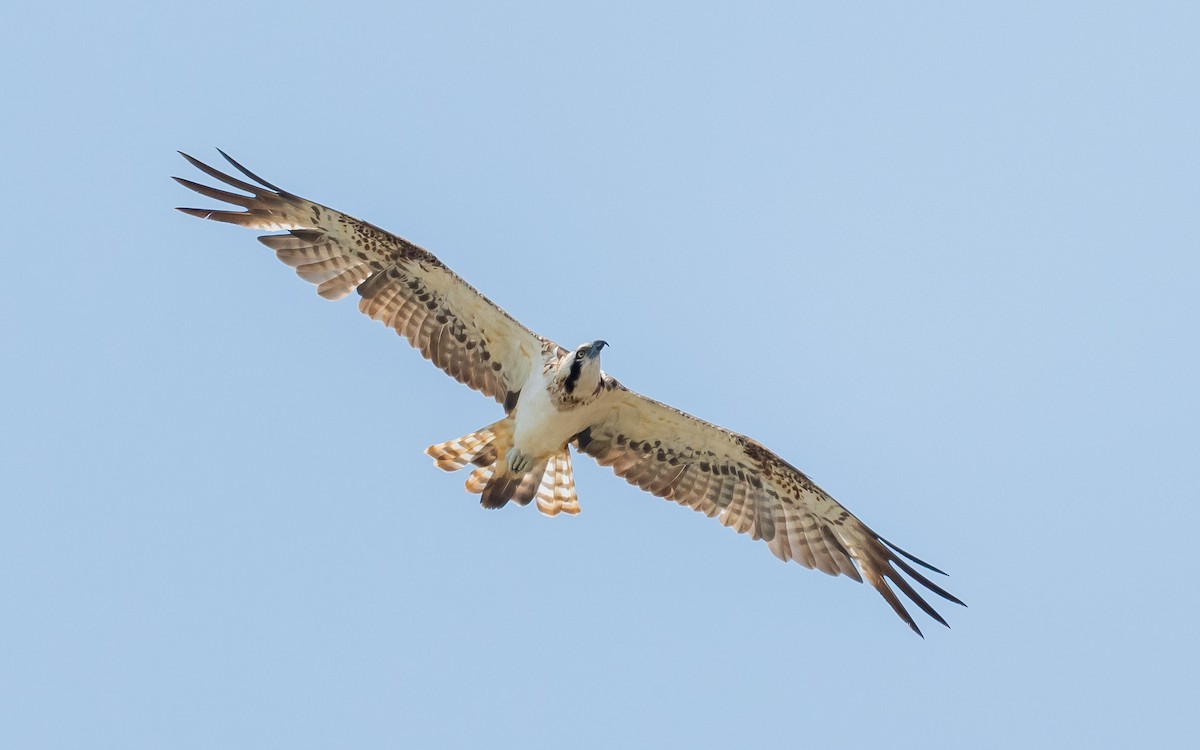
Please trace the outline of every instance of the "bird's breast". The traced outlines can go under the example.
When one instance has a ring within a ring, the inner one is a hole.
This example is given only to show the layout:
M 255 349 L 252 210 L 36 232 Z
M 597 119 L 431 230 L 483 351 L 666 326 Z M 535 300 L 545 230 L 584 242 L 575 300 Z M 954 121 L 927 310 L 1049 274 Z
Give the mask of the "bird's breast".
M 543 457 L 559 451 L 573 437 L 590 424 L 591 420 L 588 407 L 565 408 L 553 397 L 553 380 L 530 379 L 538 382 L 527 383 L 522 390 L 513 414 L 514 422 L 514 444 L 519 450 L 533 457 Z

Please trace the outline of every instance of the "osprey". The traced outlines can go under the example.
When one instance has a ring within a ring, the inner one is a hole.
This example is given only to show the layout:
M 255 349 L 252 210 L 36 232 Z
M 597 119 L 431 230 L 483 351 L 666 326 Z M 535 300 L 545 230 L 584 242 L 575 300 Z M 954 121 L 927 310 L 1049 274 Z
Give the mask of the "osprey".
M 179 208 L 189 215 L 276 233 L 258 238 L 326 299 L 338 300 L 357 290 L 361 312 L 393 329 L 448 375 L 502 403 L 505 417 L 469 435 L 432 446 L 425 451 L 447 472 L 473 466 L 465 486 L 487 509 L 533 502 L 546 516 L 580 511 L 572 476 L 570 445 L 648 493 L 683 504 L 767 545 L 778 558 L 871 584 L 918 635 L 922 633 L 889 584 L 888 580 L 938 623 L 948 624 L 896 569 L 950 602 L 963 604 L 905 561 L 945 574 L 892 544 L 863 523 L 801 472 L 759 443 L 631 391 L 600 369 L 600 355 L 607 342 L 599 339 L 568 350 L 529 330 L 459 277 L 427 250 L 370 224 L 282 190 L 244 168 L 222 151 L 222 156 L 254 185 L 224 173 L 180 152 L 198 170 L 249 195 L 226 191 L 176 177 L 177 182 L 204 196 L 246 209 L 239 211 Z

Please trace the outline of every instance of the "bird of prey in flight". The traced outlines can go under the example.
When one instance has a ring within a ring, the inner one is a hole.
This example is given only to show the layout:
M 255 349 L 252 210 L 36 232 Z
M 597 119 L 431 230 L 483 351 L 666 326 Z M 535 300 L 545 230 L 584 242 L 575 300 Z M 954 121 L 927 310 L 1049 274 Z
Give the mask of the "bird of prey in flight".
M 283 190 L 260 178 L 222 152 L 225 159 L 250 182 L 231 176 L 182 153 L 185 159 L 206 175 L 242 192 L 232 192 L 176 177 L 177 182 L 205 197 L 241 207 L 241 211 L 180 208 L 186 214 L 273 233 L 258 238 L 326 299 L 337 300 L 357 291 L 361 312 L 393 329 L 445 373 L 503 404 L 504 418 L 465 436 L 432 446 L 425 451 L 447 472 L 472 467 L 465 486 L 488 508 L 534 502 L 545 515 L 580 512 L 571 467 L 571 446 L 645 491 L 699 511 L 766 544 L 777 558 L 871 584 L 914 631 L 922 633 L 888 581 L 937 622 L 948 624 L 899 571 L 946 600 L 963 604 L 909 564 L 938 570 L 887 541 L 820 488 L 809 477 L 753 439 L 709 423 L 627 389 L 600 368 L 600 355 L 607 342 L 598 339 L 569 350 L 532 332 L 459 277 L 427 250 L 370 224 Z

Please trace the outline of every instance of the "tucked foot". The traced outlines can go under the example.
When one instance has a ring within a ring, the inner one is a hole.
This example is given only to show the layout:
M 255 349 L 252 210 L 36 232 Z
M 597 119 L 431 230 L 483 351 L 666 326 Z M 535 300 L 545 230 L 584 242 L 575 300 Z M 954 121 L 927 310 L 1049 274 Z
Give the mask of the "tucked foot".
M 526 473 L 532 465 L 532 460 L 514 447 L 508 450 L 506 454 L 506 462 L 511 472 L 515 474 L 521 475 Z

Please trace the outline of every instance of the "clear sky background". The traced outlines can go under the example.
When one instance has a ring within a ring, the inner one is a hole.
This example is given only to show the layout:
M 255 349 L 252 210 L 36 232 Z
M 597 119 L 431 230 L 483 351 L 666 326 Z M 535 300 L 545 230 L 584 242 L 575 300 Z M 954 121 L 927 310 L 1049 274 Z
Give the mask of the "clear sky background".
M 1196 735 L 1200 334 L 1200 7 L 1193 3 L 820 4 L 124 3 L 17 4 L 7 9 L 0 63 L 4 291 L 0 298 L 0 479 L 0 745 L 7 748 L 858 747 L 1164 746 Z M 928 638 L 916 638 L 871 588 L 777 562 L 766 548 L 690 511 L 639 492 L 585 458 L 575 463 L 583 515 L 549 520 L 527 507 L 487 513 L 421 451 L 498 419 L 499 407 L 448 378 L 349 302 L 325 303 L 244 230 L 181 216 L 173 206 L 212 205 L 168 179 L 196 174 L 173 150 L 215 161 L 217 145 L 282 187 L 364 218 L 422 244 L 526 324 L 565 345 L 605 338 L 604 368 L 632 388 L 758 439 L 804 470 L 880 533 L 952 574 L 945 584 L 971 607 L 942 606 L 952 631 L 918 615 Z

